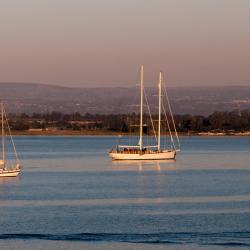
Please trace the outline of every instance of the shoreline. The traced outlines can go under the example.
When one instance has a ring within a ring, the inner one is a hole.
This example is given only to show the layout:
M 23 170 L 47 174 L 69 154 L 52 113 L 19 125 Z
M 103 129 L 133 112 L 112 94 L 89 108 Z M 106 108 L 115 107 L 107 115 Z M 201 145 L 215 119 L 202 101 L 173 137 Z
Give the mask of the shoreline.
M 68 130 L 57 130 L 53 131 L 12 131 L 12 135 L 23 136 L 119 136 L 119 135 L 123 136 L 127 136 L 130 134 L 126 133 L 123 133 L 111 131 L 103 131 L 105 130 L 100 131 L 84 130 L 80 131 Z M 208 132 L 202 132 L 178 133 L 179 136 L 195 136 L 202 137 L 200 136 L 209 137 L 215 137 L 236 136 L 240 136 L 245 137 L 250 136 L 250 131 L 249 131 L 241 133 L 239 132 L 222 133 Z M 170 135 L 168 134 L 161 134 L 164 135 Z M 138 134 L 134 134 L 135 136 Z

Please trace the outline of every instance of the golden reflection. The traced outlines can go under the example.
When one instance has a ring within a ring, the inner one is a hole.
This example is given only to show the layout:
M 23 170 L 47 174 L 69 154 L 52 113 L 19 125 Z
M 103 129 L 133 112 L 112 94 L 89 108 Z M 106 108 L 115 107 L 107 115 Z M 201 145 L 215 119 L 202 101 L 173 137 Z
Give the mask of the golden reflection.
M 116 161 L 112 161 L 112 168 L 116 170 L 128 170 L 132 171 L 136 170 L 140 172 L 143 171 L 156 171 L 160 172 L 166 170 L 176 170 L 176 161 L 174 160 L 156 160 L 152 161 L 148 160 L 119 160 L 114 160 Z
M 20 182 L 20 176 L 16 176 L 18 177 L 0 177 L 0 185 L 11 184 L 19 184 Z

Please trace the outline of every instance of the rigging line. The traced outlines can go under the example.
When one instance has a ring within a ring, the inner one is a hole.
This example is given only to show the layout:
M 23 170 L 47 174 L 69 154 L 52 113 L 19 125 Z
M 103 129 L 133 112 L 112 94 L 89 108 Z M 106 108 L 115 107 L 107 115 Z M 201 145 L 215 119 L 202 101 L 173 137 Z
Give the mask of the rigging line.
M 173 115 L 172 110 L 170 103 L 170 102 L 167 90 L 165 85 L 164 76 L 163 77 L 163 82 L 164 80 L 163 88 L 165 92 L 165 94 L 167 101 L 171 117 L 175 133 L 177 139 L 178 145 L 179 151 L 180 149 L 180 143 L 178 134 L 175 123 Z
M 157 142 L 157 138 L 155 129 L 152 118 L 151 111 L 150 110 L 148 101 L 147 96 L 145 92 L 145 91 L 144 87 L 143 90 L 146 102 L 149 114 L 150 120 L 151 120 L 151 124 L 153 129 L 155 139 Z
M 171 130 L 169 121 L 167 115 L 166 110 L 164 106 L 165 105 L 162 106 L 165 117 L 165 121 L 166 120 L 169 132 L 171 141 L 174 148 L 176 150 L 175 144 L 173 138 Z
M 3 106 L 3 102 L 1 102 L 1 122 L 2 126 L 1 129 L 2 135 L 1 133 L 2 139 L 2 154 L 3 168 L 5 168 L 5 140 L 4 125 L 4 119 Z
M 5 135 L 5 159 L 8 159 L 9 161 L 6 160 L 5 163 L 6 168 L 8 168 L 8 164 L 11 165 L 12 165 L 11 152 L 11 144 L 10 146 L 11 142 L 9 136 L 6 132 Z
M 131 118 L 132 120 L 131 116 L 131 112 L 129 112 L 129 118 L 128 122 L 129 126 L 129 129 L 128 134 L 129 132 L 128 136 L 129 146 L 131 143 L 131 132 L 132 134 L 131 129 Z
M 11 132 L 7 116 L 4 106 L 3 108 L 3 113 L 4 111 L 5 118 L 7 125 L 9 133 L 13 147 L 16 158 L 16 161 L 18 165 L 19 163 L 19 159 L 16 149 L 13 138 Z
M 8 161 L 6 161 L 6 168 L 8 168 L 8 164 L 10 166 L 14 166 L 12 165 L 16 163 L 15 162 L 13 158 L 12 157 L 11 146 L 11 142 L 8 134 L 6 134 L 6 147 L 5 147 L 6 149 L 5 154 L 8 156 L 5 158 L 8 158 Z

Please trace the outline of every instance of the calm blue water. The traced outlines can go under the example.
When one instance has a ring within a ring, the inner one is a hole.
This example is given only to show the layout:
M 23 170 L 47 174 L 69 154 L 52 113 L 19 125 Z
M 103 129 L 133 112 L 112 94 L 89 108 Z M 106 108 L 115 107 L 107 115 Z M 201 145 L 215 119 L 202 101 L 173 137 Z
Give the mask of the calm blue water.
M 250 137 L 181 137 L 182 151 L 175 161 L 141 162 L 112 162 L 107 156 L 107 150 L 117 142 L 117 137 L 16 137 L 16 145 L 21 157 L 22 173 L 19 178 L 0 178 L 0 249 L 158 249 L 228 249 L 241 249 L 250 248 Z

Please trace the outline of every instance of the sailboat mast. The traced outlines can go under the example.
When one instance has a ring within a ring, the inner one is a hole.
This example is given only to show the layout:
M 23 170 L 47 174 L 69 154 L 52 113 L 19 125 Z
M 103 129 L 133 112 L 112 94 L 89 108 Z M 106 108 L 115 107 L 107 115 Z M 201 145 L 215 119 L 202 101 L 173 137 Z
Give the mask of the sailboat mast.
M 3 104 L 1 101 L 1 112 L 2 128 L 2 158 L 4 165 L 5 163 L 5 140 L 4 136 L 5 138 L 4 131 L 4 115 L 3 108 Z
M 141 151 L 143 147 L 142 143 L 143 129 L 143 64 L 141 67 L 140 73 L 140 77 L 141 83 L 140 81 L 141 91 L 140 107 L 140 134 L 139 143 L 140 149 Z
M 158 150 L 160 150 L 161 144 L 161 99 L 162 95 L 161 93 L 162 89 L 161 84 L 162 86 L 162 72 L 160 72 L 159 75 L 158 90 L 158 104 L 159 108 L 158 119 Z

